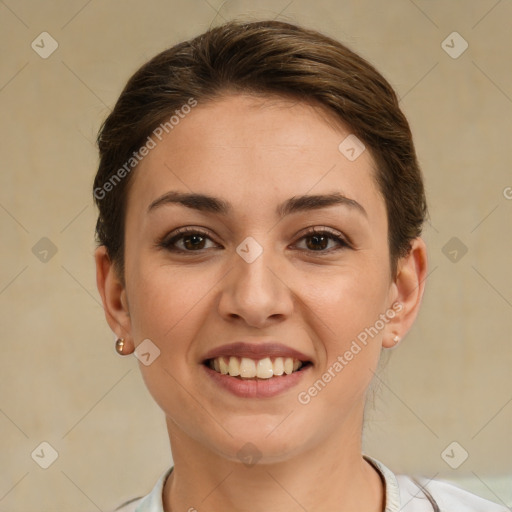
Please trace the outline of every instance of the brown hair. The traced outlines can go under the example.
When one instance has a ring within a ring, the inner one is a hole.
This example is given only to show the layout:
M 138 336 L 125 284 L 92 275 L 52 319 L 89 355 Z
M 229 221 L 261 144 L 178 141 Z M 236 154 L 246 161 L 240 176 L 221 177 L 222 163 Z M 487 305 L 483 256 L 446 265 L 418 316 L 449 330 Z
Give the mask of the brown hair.
M 114 108 L 101 127 L 97 139 L 100 155 L 99 168 L 94 181 L 94 197 L 99 210 L 96 232 L 98 244 L 106 246 L 109 255 L 123 278 L 124 268 L 124 222 L 131 167 L 136 167 L 138 152 L 158 126 L 193 100 L 200 103 L 215 99 L 231 91 L 236 92 L 286 96 L 319 104 L 350 129 L 369 149 L 376 163 L 376 180 L 385 201 L 388 216 L 391 271 L 394 276 L 398 258 L 407 254 L 412 240 L 420 235 L 427 210 L 424 188 L 408 122 L 400 109 L 397 97 L 391 86 L 373 66 L 339 42 L 317 32 L 284 22 L 272 21 L 247 22 L 232 21 L 214 28 L 191 40 L 176 45 L 160 53 L 145 64 L 129 79 Z

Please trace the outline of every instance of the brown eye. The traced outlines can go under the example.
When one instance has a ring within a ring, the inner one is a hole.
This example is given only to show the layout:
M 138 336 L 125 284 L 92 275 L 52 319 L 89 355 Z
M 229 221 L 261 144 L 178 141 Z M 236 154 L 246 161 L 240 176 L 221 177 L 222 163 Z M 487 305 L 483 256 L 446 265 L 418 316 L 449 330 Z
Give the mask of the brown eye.
M 189 235 L 191 236 L 182 237 L 183 242 L 183 246 L 188 250 L 192 250 L 203 249 L 205 245 L 206 238 L 200 235 L 195 234 L 197 235 Z
M 197 252 L 217 247 L 219 246 L 214 242 L 212 240 L 208 234 L 196 229 L 186 229 L 177 232 L 173 235 L 162 240 L 158 245 L 169 251 L 176 252 Z
M 306 246 L 311 250 L 323 250 L 328 246 L 329 238 L 323 235 L 314 235 L 306 238 Z
M 297 246 L 301 249 L 318 252 L 322 252 L 326 253 L 335 250 L 349 247 L 349 244 L 340 236 L 329 231 L 321 231 L 315 230 L 303 236 Z

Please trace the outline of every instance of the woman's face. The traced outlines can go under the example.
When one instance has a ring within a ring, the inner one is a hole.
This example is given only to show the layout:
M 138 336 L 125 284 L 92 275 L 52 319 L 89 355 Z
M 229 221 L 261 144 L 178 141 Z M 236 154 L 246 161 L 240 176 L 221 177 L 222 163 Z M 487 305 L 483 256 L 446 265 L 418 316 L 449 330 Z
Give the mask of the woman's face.
M 267 461 L 285 460 L 343 432 L 360 433 L 365 393 L 375 370 L 383 344 L 390 347 L 394 335 L 404 335 L 406 308 L 402 305 L 400 285 L 390 274 L 386 207 L 375 181 L 372 156 L 349 139 L 339 148 L 350 132 L 327 122 L 324 111 L 304 103 L 295 103 L 282 99 L 232 95 L 208 104 L 199 104 L 140 162 L 132 181 L 127 206 L 125 240 L 125 289 L 120 292 L 120 311 L 113 311 L 113 329 L 137 347 L 146 339 L 140 367 L 149 390 L 166 415 L 171 433 L 194 440 L 205 448 L 232 460 L 253 449 Z M 232 373 L 242 372 L 246 377 L 226 375 L 209 366 L 214 356 L 221 356 Z M 289 375 L 269 375 L 289 370 L 287 358 L 302 360 L 303 368 Z M 259 361 L 260 378 L 250 378 Z

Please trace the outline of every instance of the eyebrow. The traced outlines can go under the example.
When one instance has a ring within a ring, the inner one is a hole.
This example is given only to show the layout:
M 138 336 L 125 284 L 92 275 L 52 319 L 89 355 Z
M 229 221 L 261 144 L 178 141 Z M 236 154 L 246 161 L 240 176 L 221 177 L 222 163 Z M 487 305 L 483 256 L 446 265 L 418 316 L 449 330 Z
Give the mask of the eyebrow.
M 185 193 L 174 191 L 170 191 L 153 201 L 148 208 L 148 213 L 155 209 L 167 204 L 180 204 L 188 208 L 225 215 L 231 210 L 231 205 L 227 202 L 218 198 L 202 194 L 192 193 Z
M 334 192 L 326 194 L 294 196 L 278 206 L 276 210 L 277 215 L 281 218 L 294 213 L 319 209 L 337 205 L 345 206 L 355 210 L 367 217 L 367 212 L 361 204 L 354 200 L 349 198 L 338 192 Z M 223 215 L 227 215 L 232 209 L 231 204 L 221 199 L 203 194 L 170 191 L 153 201 L 148 208 L 148 213 L 164 205 L 171 204 L 180 204 L 188 208 Z
M 357 211 L 367 217 L 367 212 L 361 204 L 354 200 L 349 198 L 338 192 L 328 194 L 295 196 L 289 199 L 277 207 L 277 213 L 280 218 L 295 212 L 306 211 L 324 208 L 337 205 L 346 206 Z

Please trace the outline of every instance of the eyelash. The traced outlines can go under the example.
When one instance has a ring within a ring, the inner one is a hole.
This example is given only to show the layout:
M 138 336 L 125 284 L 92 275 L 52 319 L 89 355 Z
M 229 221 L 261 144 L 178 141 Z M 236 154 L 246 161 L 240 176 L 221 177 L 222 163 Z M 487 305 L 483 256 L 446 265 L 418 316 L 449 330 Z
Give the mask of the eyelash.
M 201 253 L 209 249 L 187 250 L 176 248 L 174 244 L 180 240 L 183 240 L 188 235 L 198 235 L 213 241 L 208 233 L 198 228 L 187 228 L 177 229 L 170 238 L 166 236 L 157 243 L 157 246 L 165 249 L 171 252 L 178 253 Z M 311 253 L 324 254 L 328 254 L 335 251 L 352 247 L 350 242 L 340 233 L 326 228 L 315 228 L 309 229 L 301 235 L 298 241 L 320 235 L 325 236 L 330 240 L 334 241 L 339 244 L 337 248 L 323 249 L 318 251 L 305 249 L 299 249 L 299 250 Z

